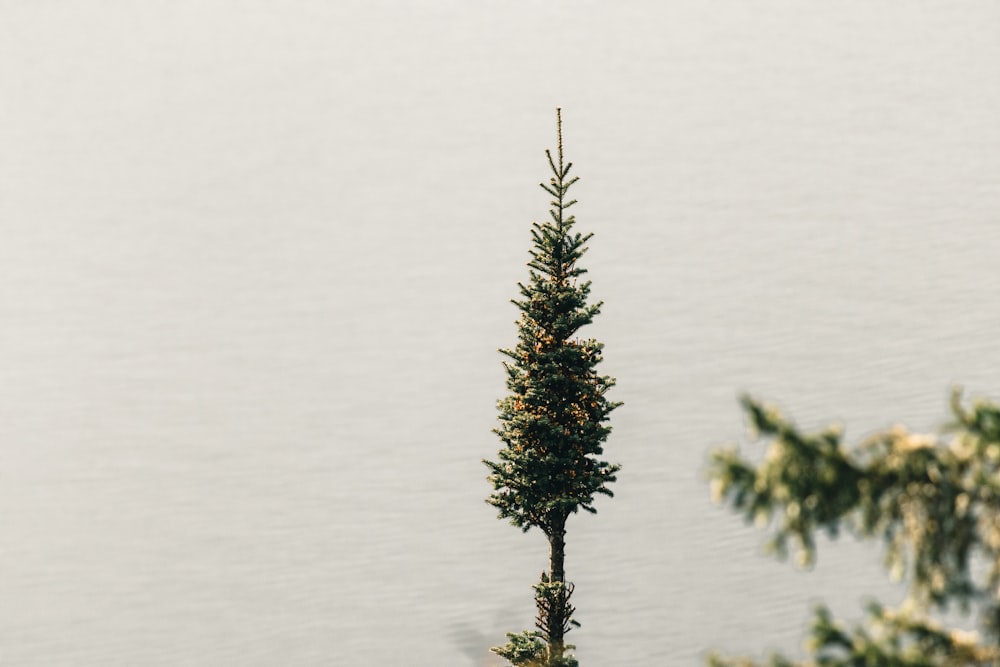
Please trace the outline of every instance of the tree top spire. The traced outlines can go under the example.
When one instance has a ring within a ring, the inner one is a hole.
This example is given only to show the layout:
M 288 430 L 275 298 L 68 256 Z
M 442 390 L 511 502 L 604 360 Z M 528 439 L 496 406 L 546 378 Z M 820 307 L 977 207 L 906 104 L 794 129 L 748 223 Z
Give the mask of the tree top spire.
M 561 118 L 561 107 L 556 107 L 557 121 L 557 145 L 559 169 L 560 173 L 562 173 L 564 164 L 563 153 L 562 123 Z

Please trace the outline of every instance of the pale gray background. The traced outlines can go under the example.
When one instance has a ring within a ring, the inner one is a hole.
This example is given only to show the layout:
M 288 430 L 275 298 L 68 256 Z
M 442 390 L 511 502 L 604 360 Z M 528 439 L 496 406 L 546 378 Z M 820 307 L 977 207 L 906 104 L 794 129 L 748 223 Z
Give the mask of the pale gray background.
M 525 278 L 530 221 L 546 216 L 544 148 L 554 146 L 554 106 L 563 106 L 568 157 L 577 163 L 580 230 L 596 232 L 586 263 L 605 312 L 589 332 L 607 342 L 605 371 L 620 379 L 608 457 L 624 464 L 615 499 L 569 524 L 568 563 L 583 628 L 573 633 L 583 665 L 697 665 L 707 648 L 799 651 L 810 603 L 824 598 L 855 618 L 864 594 L 900 595 L 882 580 L 877 549 L 845 544 L 823 550 L 812 574 L 760 556 L 761 534 L 709 502 L 703 475 L 707 451 L 744 433 L 735 398 L 743 389 L 778 402 L 807 426 L 842 419 L 853 439 L 899 420 L 921 430 L 943 421 L 951 383 L 1000 399 L 1000 5 L 992 0 L 524 1 L 0 0 L 0 663 L 7 665 L 489 665 L 488 646 L 532 622 L 531 585 L 546 562 L 544 541 L 495 521 L 480 459 L 496 454 L 494 401 L 504 392 L 498 347 L 514 343 L 515 283 Z

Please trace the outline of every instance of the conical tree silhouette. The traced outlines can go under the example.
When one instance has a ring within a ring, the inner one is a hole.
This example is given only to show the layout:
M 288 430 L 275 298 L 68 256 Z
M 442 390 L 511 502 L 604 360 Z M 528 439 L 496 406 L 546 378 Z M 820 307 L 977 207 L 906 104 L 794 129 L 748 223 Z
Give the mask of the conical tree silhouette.
M 511 644 L 493 650 L 517 664 L 552 667 L 577 664 L 566 653 L 565 634 L 574 623 L 568 600 L 573 588 L 565 579 L 565 538 L 567 517 L 581 509 L 594 513 L 594 494 L 613 495 L 608 487 L 620 467 L 598 459 L 611 429 L 607 424 L 610 412 L 621 404 L 609 401 L 604 394 L 615 384 L 613 378 L 596 373 L 603 345 L 596 340 L 575 338 L 576 333 L 600 312 L 601 303 L 588 304 L 591 282 L 579 280 L 586 270 L 577 265 L 592 235 L 573 232 L 575 218 L 566 211 L 577 202 L 567 198 L 568 189 L 579 179 L 568 177 L 572 164 L 564 162 L 561 111 L 557 109 L 558 157 L 546 151 L 553 177 L 541 187 L 552 197 L 549 221 L 532 223 L 528 284 L 519 284 L 521 299 L 512 301 L 520 311 L 517 347 L 503 350 L 509 394 L 498 403 L 500 425 L 495 431 L 504 443 L 496 462 L 485 461 L 494 490 L 488 499 L 502 517 L 526 531 L 534 526 L 542 530 L 550 544 L 550 567 L 535 587 L 538 610 L 537 631 L 510 636 Z

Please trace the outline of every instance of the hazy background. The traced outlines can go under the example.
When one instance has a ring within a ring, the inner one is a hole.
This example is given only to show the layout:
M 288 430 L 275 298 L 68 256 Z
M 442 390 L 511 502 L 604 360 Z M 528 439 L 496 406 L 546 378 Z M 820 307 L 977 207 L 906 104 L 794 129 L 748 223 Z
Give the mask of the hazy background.
M 735 397 L 743 390 L 777 402 L 807 427 L 842 420 L 852 441 L 898 420 L 922 430 L 945 420 L 949 386 L 1000 399 L 1000 5 L 992 0 L 524 1 L 0 0 L 0 663 L 12 665 L 491 665 L 487 647 L 532 623 L 531 585 L 547 562 L 544 539 L 495 521 L 481 459 L 496 455 L 494 401 L 505 392 L 498 348 L 515 342 L 515 283 L 525 278 L 530 221 L 546 216 L 544 149 L 555 145 L 554 107 L 563 106 L 567 155 L 576 163 L 579 229 L 596 233 L 585 262 L 605 310 L 589 333 L 607 342 L 604 371 L 619 379 L 608 459 L 624 464 L 614 498 L 568 526 L 568 567 L 583 628 L 572 633 L 582 665 L 698 665 L 708 646 L 730 651 L 799 650 L 811 603 L 825 598 L 840 614 L 858 618 L 862 595 L 899 599 L 878 568 L 878 549 L 848 543 L 821 549 L 819 567 L 808 574 L 760 555 L 763 535 L 709 502 L 703 475 L 707 452 L 745 433 Z

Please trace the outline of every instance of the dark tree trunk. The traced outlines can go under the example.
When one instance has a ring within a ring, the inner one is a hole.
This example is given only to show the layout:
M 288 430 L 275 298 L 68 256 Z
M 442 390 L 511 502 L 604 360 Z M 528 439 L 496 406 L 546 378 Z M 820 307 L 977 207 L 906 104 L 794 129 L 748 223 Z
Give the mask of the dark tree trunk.
M 558 590 L 558 595 L 552 606 L 551 614 L 548 625 L 549 629 L 549 648 L 550 660 L 557 661 L 562 658 L 565 650 L 564 636 L 567 623 L 567 593 L 565 585 L 565 518 L 557 522 L 549 536 L 550 548 L 550 581 L 564 584 Z

